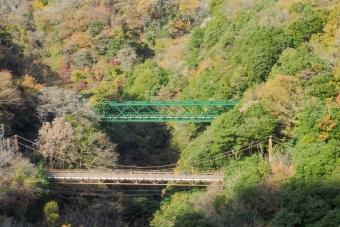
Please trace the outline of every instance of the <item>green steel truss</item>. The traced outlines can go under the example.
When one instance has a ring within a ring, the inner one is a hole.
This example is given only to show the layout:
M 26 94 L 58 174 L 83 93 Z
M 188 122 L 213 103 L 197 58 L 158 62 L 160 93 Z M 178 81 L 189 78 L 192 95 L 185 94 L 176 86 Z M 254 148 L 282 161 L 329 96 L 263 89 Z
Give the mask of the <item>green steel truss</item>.
M 117 102 L 110 101 L 95 105 L 94 110 L 99 116 L 101 122 L 210 122 L 221 114 L 230 110 L 237 104 L 240 102 L 236 101 L 131 101 Z

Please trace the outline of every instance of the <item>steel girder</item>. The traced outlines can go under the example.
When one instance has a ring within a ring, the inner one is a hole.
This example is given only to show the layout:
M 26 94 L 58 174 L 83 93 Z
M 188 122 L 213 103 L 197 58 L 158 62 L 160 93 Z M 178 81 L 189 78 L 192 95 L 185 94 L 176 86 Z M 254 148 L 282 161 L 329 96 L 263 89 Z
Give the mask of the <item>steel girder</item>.
M 230 110 L 237 104 L 240 102 L 236 101 L 132 101 L 116 102 L 110 101 L 98 104 L 94 106 L 95 113 L 99 115 L 101 122 L 210 122 L 221 114 Z
M 223 176 L 220 177 L 220 179 L 214 177 L 202 179 L 198 179 L 194 177 L 183 178 L 170 176 L 161 178 L 157 177 L 87 177 L 81 176 L 83 177 L 70 176 L 66 177 L 60 176 L 49 176 L 48 179 L 54 181 L 55 183 L 68 184 L 82 184 L 87 185 L 85 184 L 92 185 L 97 184 L 120 185 L 131 185 L 150 186 L 161 185 L 184 186 L 199 186 L 203 187 L 205 186 L 214 184 L 219 185 L 223 180 Z
M 47 172 L 47 178 L 57 183 L 68 184 L 101 184 L 124 185 L 173 185 L 204 186 L 214 184 L 220 184 L 223 180 L 223 175 L 219 173 L 198 173 L 189 175 L 187 174 L 180 174 L 173 172 L 162 172 L 140 171 L 136 171 L 130 172 L 118 170 L 108 170 L 105 172 L 88 171 L 68 170 L 54 170 Z

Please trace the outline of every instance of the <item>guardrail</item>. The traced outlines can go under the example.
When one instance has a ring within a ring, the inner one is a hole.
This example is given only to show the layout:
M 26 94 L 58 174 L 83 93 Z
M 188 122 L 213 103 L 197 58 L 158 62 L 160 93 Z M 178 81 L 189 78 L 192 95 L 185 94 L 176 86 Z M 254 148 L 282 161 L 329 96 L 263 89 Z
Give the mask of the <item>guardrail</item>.
M 222 173 L 214 172 L 195 172 L 193 173 L 172 171 L 166 170 L 146 170 L 148 171 L 142 170 L 122 170 L 118 169 L 110 170 L 85 170 L 55 169 L 50 169 L 46 171 L 51 174 L 56 173 L 54 174 L 63 173 L 80 173 L 84 174 L 88 173 L 95 174 L 160 174 L 181 175 L 223 175 Z

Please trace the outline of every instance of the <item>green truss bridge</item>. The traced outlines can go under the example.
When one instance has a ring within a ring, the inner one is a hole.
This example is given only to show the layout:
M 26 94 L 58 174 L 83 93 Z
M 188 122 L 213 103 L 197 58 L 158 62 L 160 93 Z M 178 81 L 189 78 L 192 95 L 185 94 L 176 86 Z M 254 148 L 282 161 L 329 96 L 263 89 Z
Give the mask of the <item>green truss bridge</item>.
M 99 116 L 101 122 L 210 122 L 222 114 L 232 109 L 240 101 L 129 101 L 117 102 L 109 101 L 94 105 L 94 112 Z

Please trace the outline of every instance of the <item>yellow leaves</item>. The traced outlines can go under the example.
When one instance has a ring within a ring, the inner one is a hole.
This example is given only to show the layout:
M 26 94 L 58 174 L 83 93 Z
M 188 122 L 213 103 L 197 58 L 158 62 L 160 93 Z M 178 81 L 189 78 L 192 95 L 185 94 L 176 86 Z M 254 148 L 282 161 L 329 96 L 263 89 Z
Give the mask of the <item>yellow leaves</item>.
M 91 45 L 91 39 L 90 35 L 86 32 L 76 32 L 72 35 L 71 40 L 72 41 L 77 44 L 78 48 L 83 48 L 90 47 Z
M 137 10 L 141 13 L 145 13 L 145 12 L 148 8 L 148 7 L 153 5 L 155 4 L 157 0 L 137 0 L 137 6 L 136 4 Z
M 325 46 L 330 48 L 333 47 L 337 46 L 338 38 L 339 38 L 340 16 L 340 4 L 338 4 L 334 6 L 334 8 L 330 14 L 328 18 L 328 23 L 324 26 L 323 33 L 321 36 L 316 39 L 325 45 Z
M 61 19 L 60 15 L 57 14 L 57 12 L 51 11 L 50 8 L 45 8 L 41 10 L 35 10 L 33 13 L 34 21 L 36 26 L 39 31 L 41 31 L 41 30 L 45 32 L 51 31 L 53 27 L 51 27 L 55 24 L 59 23 Z
M 101 102 L 108 99 L 114 100 L 119 99 L 119 98 L 127 80 L 123 74 L 121 75 L 112 75 L 107 78 L 103 80 L 92 89 L 92 93 L 94 94 L 91 98 L 91 102 L 98 103 L 96 102 Z
M 25 88 L 35 90 L 39 89 L 43 87 L 42 85 L 36 82 L 35 78 L 27 74 L 26 74 L 23 79 L 21 83 L 21 86 Z
M 13 86 L 12 75 L 9 71 L 0 71 L 0 90 L 6 88 L 11 87 Z
M 113 33 L 115 40 L 117 40 L 124 41 L 125 39 L 125 33 L 122 26 L 120 25 L 116 27 L 114 31 L 113 29 L 112 35 Z
M 82 70 L 73 70 L 71 74 L 71 78 L 72 82 L 78 82 L 80 80 L 84 80 L 82 81 L 86 80 L 87 77 L 89 73 L 89 68 L 86 68 Z
M 323 42 L 325 44 L 329 46 L 334 45 L 337 39 L 338 27 L 336 24 L 327 24 L 324 28 L 323 30 L 324 32 L 322 36 L 321 36 L 319 40 Z
M 114 79 L 113 83 L 114 87 L 118 89 L 118 90 L 123 88 L 124 84 L 125 86 L 126 79 L 123 75 L 119 75 Z
M 181 199 L 183 196 L 183 194 L 177 193 L 172 196 L 172 201 L 174 202 Z
M 224 59 L 219 55 L 217 55 L 213 57 L 215 58 L 208 58 L 199 65 L 197 70 L 197 74 L 207 69 L 217 68 L 224 63 Z M 226 70 L 229 70 L 231 67 L 232 66 L 227 66 Z
M 165 187 L 163 190 L 162 188 L 161 196 L 163 197 L 165 195 L 166 191 Z
M 317 2 L 314 0 L 288 0 L 288 1 L 286 0 L 284 5 L 287 10 L 290 11 L 295 11 L 295 8 L 300 4 L 307 4 L 312 6 L 316 6 Z
M 33 8 L 35 9 L 39 8 L 37 9 L 40 9 L 44 7 L 43 3 L 37 0 L 33 0 L 32 5 Z
M 39 183 L 39 182 L 38 178 L 37 178 L 33 176 L 26 176 L 22 184 L 22 186 L 26 189 L 31 189 L 35 188 L 37 183 Z
M 157 50 L 162 50 L 161 54 L 159 55 L 162 57 L 159 63 L 159 66 L 165 69 L 174 70 L 178 69 L 179 70 L 183 70 L 182 66 L 185 65 L 185 60 L 184 62 L 183 57 L 185 54 L 186 49 L 185 47 L 187 44 L 188 40 L 187 36 L 175 39 L 167 39 L 160 43 L 156 45 Z
M 51 202 L 46 203 L 44 207 L 44 213 L 46 218 L 47 224 L 48 227 L 54 227 L 57 220 L 58 220 L 59 216 L 58 212 L 59 210 L 58 203 L 54 201 L 49 201 Z
M 177 4 L 179 5 L 179 9 L 180 11 L 189 10 L 193 10 L 199 7 L 200 2 L 198 1 L 200 0 L 177 0 Z
M 184 163 L 184 167 L 187 167 L 188 165 L 187 160 L 185 160 Z
M 196 74 L 197 75 L 201 72 L 205 70 L 210 68 L 213 63 L 213 59 L 209 58 L 206 59 L 206 60 L 201 63 L 200 64 L 198 67 Z
M 259 92 L 258 90 L 257 95 L 264 103 L 265 110 L 277 117 L 286 128 L 287 131 L 282 133 L 290 133 L 290 128 L 291 124 L 297 123 L 297 118 L 302 108 L 302 100 L 304 93 L 298 78 L 293 76 L 278 75 L 273 79 L 268 80 L 262 87 L 258 86 Z
M 335 100 L 338 106 L 340 106 L 340 93 L 339 93 L 336 98 L 336 100 Z
M 299 79 L 295 77 L 291 76 L 285 76 L 280 74 L 273 79 L 268 80 L 264 85 L 264 86 L 259 93 L 259 97 L 268 103 L 267 108 L 272 112 L 276 114 L 281 112 L 281 106 L 288 105 L 291 103 L 292 99 L 295 99 L 301 97 L 303 92 L 299 84 Z
M 337 82 L 333 82 L 336 83 L 339 87 L 338 81 L 340 80 L 340 59 L 338 62 L 338 66 L 335 68 L 333 72 L 334 72 L 334 76 L 337 81 Z
M 320 140 L 325 141 L 329 138 L 329 133 L 337 124 L 333 121 L 329 115 L 327 115 L 323 117 L 319 123 L 318 126 L 321 131 L 322 132 L 319 132 L 318 136 Z
M 180 19 L 181 20 L 177 20 L 174 24 L 173 26 L 175 29 L 182 30 L 187 30 L 190 26 L 190 24 L 186 22 L 184 22 L 184 21 Z
M 329 133 L 327 132 L 321 132 L 318 134 L 318 138 L 323 141 L 326 141 L 329 137 Z
M 94 83 L 98 81 L 101 81 L 104 77 L 107 71 L 110 66 L 105 58 L 101 58 L 103 59 L 99 59 L 96 64 L 92 66 L 93 71 L 92 69 L 93 75 L 91 76 L 92 78 L 92 82 L 90 83 Z
M 50 46 L 49 51 L 52 55 L 56 55 L 62 50 L 62 46 L 59 44 L 52 44 L 54 45 Z

